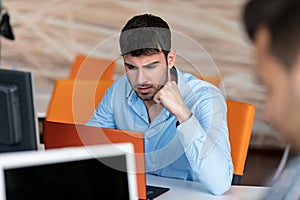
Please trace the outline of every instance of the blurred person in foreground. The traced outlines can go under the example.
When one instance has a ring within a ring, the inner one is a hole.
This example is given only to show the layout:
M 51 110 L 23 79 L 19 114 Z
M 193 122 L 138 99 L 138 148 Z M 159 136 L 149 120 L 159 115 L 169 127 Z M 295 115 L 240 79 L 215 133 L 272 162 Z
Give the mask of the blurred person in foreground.
M 266 198 L 272 200 L 280 199 L 293 200 L 300 200 L 300 103 L 300 0 L 250 0 L 246 5 L 243 14 L 243 18 L 247 33 L 256 48 L 256 65 L 254 69 L 258 80 L 267 87 L 267 97 L 263 111 L 263 119 L 268 123 L 276 128 L 281 135 L 282 139 L 286 141 L 291 147 L 292 151 L 296 156 L 288 162 L 277 180 L 272 183 L 272 186 Z

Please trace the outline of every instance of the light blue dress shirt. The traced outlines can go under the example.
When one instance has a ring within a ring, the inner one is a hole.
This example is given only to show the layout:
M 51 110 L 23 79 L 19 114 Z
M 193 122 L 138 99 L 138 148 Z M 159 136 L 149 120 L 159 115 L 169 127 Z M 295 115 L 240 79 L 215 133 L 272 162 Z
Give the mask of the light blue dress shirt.
M 116 80 L 112 86 L 107 90 L 105 95 L 86 125 L 144 132 L 145 141 L 145 160 L 147 173 L 168 177 L 195 181 L 203 183 L 212 194 L 221 194 L 227 191 L 231 184 L 233 172 L 233 166 L 230 151 L 227 123 L 227 111 L 225 99 L 219 89 L 209 83 L 200 80 L 194 76 L 180 71 L 176 68 L 178 77 L 177 82 L 179 89 L 186 104 L 192 113 L 192 115 L 188 120 L 176 127 L 177 118 L 165 109 L 150 123 L 145 105 L 132 88 L 126 76 L 123 76 Z
M 300 156 L 296 156 L 296 157 L 289 161 L 283 171 L 278 180 L 274 183 L 273 184 L 265 199 L 268 200 L 272 200 L 276 199 L 283 200 L 299 200 L 300 198 Z

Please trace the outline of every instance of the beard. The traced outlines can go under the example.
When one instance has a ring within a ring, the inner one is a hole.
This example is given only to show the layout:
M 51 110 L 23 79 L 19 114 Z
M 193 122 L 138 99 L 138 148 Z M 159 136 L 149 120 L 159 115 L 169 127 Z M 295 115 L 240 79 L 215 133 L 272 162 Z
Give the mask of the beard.
M 165 70 L 166 68 L 165 74 L 162 74 L 160 81 L 156 82 L 140 84 L 132 85 L 132 82 L 131 84 L 134 90 L 139 98 L 144 101 L 152 101 L 155 95 L 160 89 L 164 87 L 168 80 L 168 68 L 166 65 Z
M 134 87 L 134 90 L 139 98 L 144 101 L 152 101 L 156 93 L 163 87 L 165 83 L 164 84 L 154 83 L 152 84 L 139 84 Z

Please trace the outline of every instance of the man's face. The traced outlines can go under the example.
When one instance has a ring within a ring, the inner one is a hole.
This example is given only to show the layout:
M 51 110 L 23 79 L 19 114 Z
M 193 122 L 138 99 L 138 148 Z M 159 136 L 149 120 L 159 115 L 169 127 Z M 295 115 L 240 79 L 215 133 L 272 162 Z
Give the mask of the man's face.
M 257 50 L 256 55 L 257 63 L 255 68 L 255 72 L 259 81 L 267 87 L 267 96 L 262 115 L 264 120 L 276 128 L 282 135 L 284 140 L 292 144 L 292 145 L 298 152 L 300 148 L 300 74 L 299 65 L 296 61 L 295 67 L 294 65 L 291 70 L 286 69 L 280 61 L 269 51 L 270 43 L 270 36 L 269 31 L 262 26 L 257 32 L 254 43 Z
M 165 57 L 163 53 L 159 53 L 152 55 L 148 56 L 144 55 L 137 57 L 132 56 L 129 54 L 124 55 L 125 70 L 132 87 L 140 98 L 145 101 L 149 101 L 152 100 L 157 91 L 162 88 L 165 84 L 167 80 L 167 66 Z

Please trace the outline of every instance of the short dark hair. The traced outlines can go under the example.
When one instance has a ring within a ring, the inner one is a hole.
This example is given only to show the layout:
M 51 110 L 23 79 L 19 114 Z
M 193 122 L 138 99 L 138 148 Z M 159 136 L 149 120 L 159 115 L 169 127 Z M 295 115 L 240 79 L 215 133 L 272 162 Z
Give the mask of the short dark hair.
M 255 38 L 255 34 L 260 27 L 264 26 L 270 31 L 271 37 L 271 43 L 269 48 L 270 52 L 278 58 L 285 66 L 288 70 L 292 67 L 296 60 L 297 54 L 299 53 L 300 45 L 300 0 L 251 0 L 244 6 L 243 17 L 243 21 L 247 32 L 249 37 L 253 41 Z
M 130 19 L 122 29 L 119 42 L 122 55 L 129 54 L 133 56 L 148 55 L 152 55 L 157 53 L 162 52 L 167 56 L 170 50 L 171 46 L 171 32 L 169 27 L 167 23 L 159 17 L 149 14 L 144 14 L 138 15 Z

